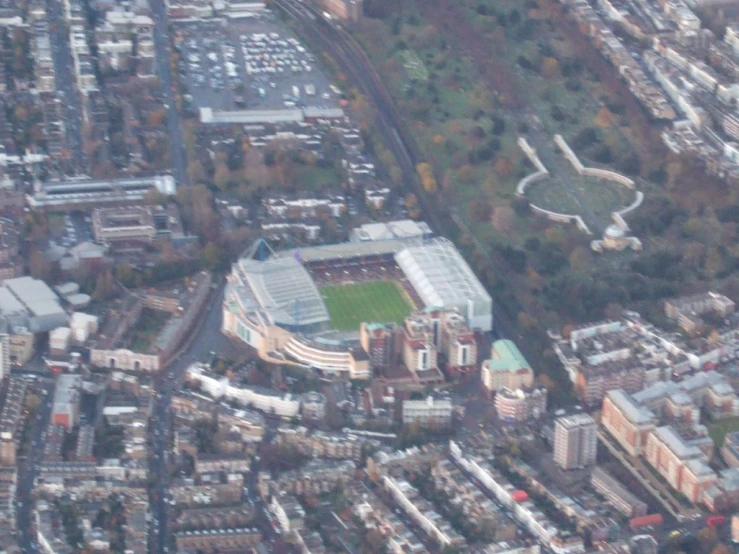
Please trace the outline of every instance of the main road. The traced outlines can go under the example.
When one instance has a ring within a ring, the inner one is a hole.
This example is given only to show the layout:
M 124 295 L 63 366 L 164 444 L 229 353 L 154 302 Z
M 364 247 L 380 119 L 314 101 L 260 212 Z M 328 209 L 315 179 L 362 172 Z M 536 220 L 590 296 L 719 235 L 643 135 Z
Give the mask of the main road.
M 221 282 L 213 292 L 203 320 L 190 343 L 180 354 L 177 360 L 173 363 L 157 378 L 155 399 L 150 424 L 151 455 L 150 460 L 150 475 L 154 484 L 152 494 L 152 511 L 155 522 L 150 538 L 150 551 L 160 553 L 166 551 L 168 536 L 168 491 L 170 480 L 170 471 L 169 462 L 172 458 L 170 446 L 170 434 L 172 423 L 170 408 L 172 397 L 183 385 L 186 370 L 193 362 L 208 360 L 210 352 L 215 352 L 224 357 L 237 358 L 244 353 L 220 332 L 221 320 L 221 307 L 223 302 L 225 283 Z
M 172 172 L 178 185 L 189 185 L 185 149 L 179 112 L 177 108 L 174 81 L 171 74 L 169 36 L 168 24 L 165 0 L 150 0 L 150 4 L 154 23 L 154 40 L 156 63 L 156 71 L 162 90 L 163 97 L 168 114 L 168 132 L 170 140 Z

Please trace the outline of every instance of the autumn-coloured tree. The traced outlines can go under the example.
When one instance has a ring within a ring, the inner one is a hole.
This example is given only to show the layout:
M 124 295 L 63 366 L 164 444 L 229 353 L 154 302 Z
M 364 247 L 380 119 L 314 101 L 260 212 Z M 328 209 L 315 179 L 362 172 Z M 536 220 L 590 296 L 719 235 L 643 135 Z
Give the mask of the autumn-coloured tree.
M 497 158 L 497 159 L 494 167 L 499 176 L 504 177 L 508 176 L 513 169 L 513 165 L 508 158 L 501 156 Z
M 434 193 L 437 189 L 437 183 L 435 178 L 433 174 L 433 170 L 431 166 L 425 162 L 417 164 L 416 169 L 419 177 L 424 190 L 429 193 Z
M 475 172 L 473 168 L 469 164 L 465 164 L 457 170 L 457 180 L 462 183 L 467 184 L 472 183 L 475 179 Z
M 514 212 L 510 206 L 498 206 L 493 210 L 492 223 L 495 230 L 508 237 L 512 230 L 514 217 Z
M 541 75 L 547 78 L 552 78 L 556 77 L 559 73 L 559 62 L 554 57 L 544 56 L 541 61 Z

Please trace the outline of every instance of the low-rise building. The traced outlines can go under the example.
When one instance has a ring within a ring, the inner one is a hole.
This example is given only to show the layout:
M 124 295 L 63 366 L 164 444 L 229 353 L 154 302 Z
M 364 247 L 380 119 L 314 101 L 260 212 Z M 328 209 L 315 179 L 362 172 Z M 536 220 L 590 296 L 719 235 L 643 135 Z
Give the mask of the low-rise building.
M 298 531 L 304 527 L 305 515 L 305 511 L 296 498 L 291 495 L 274 495 L 270 504 L 270 510 L 274 515 L 277 522 L 284 533 L 289 533 L 294 531 Z
M 547 402 L 547 393 L 546 389 L 542 388 L 526 391 L 522 389 L 512 390 L 505 387 L 496 392 L 494 403 L 497 416 L 500 420 L 508 422 L 517 422 L 540 418 L 546 412 Z
M 274 390 L 256 386 L 240 386 L 232 385 L 227 378 L 209 375 L 205 367 L 197 363 L 187 369 L 187 379 L 192 383 L 198 385 L 203 392 L 216 398 L 225 398 L 246 407 L 251 407 L 268 414 L 274 414 L 285 419 L 289 419 L 299 415 L 301 402 L 300 396 L 284 393 Z
M 452 423 L 454 407 L 452 401 L 448 399 L 435 399 L 431 395 L 424 400 L 403 400 L 402 417 L 403 425 L 417 424 L 424 428 L 440 429 L 450 427 Z
M 177 552 L 201 552 L 205 553 L 228 552 L 243 552 L 257 546 L 262 541 L 262 532 L 253 528 L 210 529 L 191 531 L 178 531 L 174 536 Z
M 513 342 L 509 340 L 499 340 L 493 343 L 491 350 L 491 359 L 482 363 L 481 374 L 482 383 L 488 391 L 493 392 L 506 388 L 514 391 L 520 389 L 533 387 L 534 373 L 530 365 Z
M 300 453 L 316 458 L 360 460 L 362 455 L 378 448 L 381 444 L 375 440 L 345 433 L 331 433 L 320 431 L 311 431 L 303 427 L 291 427 L 283 426 L 279 428 L 275 439 L 277 444 L 285 444 L 295 446 Z
M 326 396 L 321 393 L 313 391 L 305 393 L 302 397 L 302 404 L 301 409 L 303 417 L 309 419 L 316 421 L 323 421 L 325 417 L 326 400 Z
M 92 212 L 92 226 L 95 240 L 103 244 L 136 242 L 151 243 L 157 235 L 151 206 L 127 206 L 129 207 L 97 208 Z
M 591 475 L 591 484 L 596 491 L 605 497 L 608 502 L 615 508 L 629 518 L 646 515 L 648 510 L 647 505 L 632 493 L 622 484 L 602 467 L 595 467 Z
M 82 376 L 70 374 L 62 374 L 57 377 L 52 406 L 51 420 L 53 424 L 62 425 L 69 431 L 79 422 L 79 409 L 80 393 L 82 385 Z
M 665 301 L 665 315 L 669 318 L 677 321 L 681 328 L 690 333 L 694 332 L 701 322 L 700 316 L 704 314 L 712 312 L 721 317 L 724 317 L 735 310 L 735 303 L 726 296 L 712 292 L 673 299 Z

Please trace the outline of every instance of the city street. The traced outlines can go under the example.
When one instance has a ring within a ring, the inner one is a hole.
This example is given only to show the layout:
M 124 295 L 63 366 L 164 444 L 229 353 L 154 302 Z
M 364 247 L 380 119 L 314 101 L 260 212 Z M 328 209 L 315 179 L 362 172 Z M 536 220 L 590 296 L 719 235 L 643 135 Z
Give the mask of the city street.
M 50 27 L 51 45 L 57 91 L 59 92 L 62 106 L 65 130 L 68 144 L 76 169 L 83 172 L 84 164 L 82 148 L 82 117 L 83 113 L 80 95 L 76 83 L 74 64 L 69 42 L 69 32 L 62 13 L 63 3 L 55 0 L 48 0 L 46 7 L 49 20 L 54 22 Z
M 17 517 L 18 542 L 23 552 L 28 553 L 36 552 L 37 546 L 35 540 L 35 523 L 32 518 L 33 510 L 33 501 L 32 494 L 35 480 L 38 475 L 38 469 L 43 455 L 46 430 L 51 416 L 54 385 L 54 380 L 41 378 L 38 386 L 45 392 L 42 396 L 42 401 L 37 410 L 36 419 L 33 423 L 33 432 L 27 458 L 24 462 L 19 458 L 16 496 L 17 504 Z
M 204 321 L 198 330 L 196 336 L 180 355 L 177 361 L 170 365 L 158 379 L 156 388 L 157 392 L 151 418 L 150 437 L 153 452 L 150 461 L 150 473 L 155 486 L 152 497 L 152 512 L 156 521 L 150 540 L 153 552 L 164 552 L 167 545 L 167 519 L 169 506 L 166 501 L 170 478 L 168 461 L 170 448 L 171 414 L 169 408 L 173 394 L 181 389 L 186 369 L 194 362 L 208 360 L 210 352 L 215 352 L 224 357 L 237 358 L 245 353 L 220 332 L 221 316 L 221 307 L 223 302 L 225 283 L 221 282 L 213 293 Z
M 156 70 L 162 89 L 163 98 L 168 114 L 168 133 L 172 148 L 172 171 L 178 186 L 189 184 L 185 154 L 185 148 L 179 114 L 175 100 L 175 90 L 170 67 L 170 59 L 169 36 L 165 0 L 151 0 L 151 8 L 155 26 L 154 35 L 154 41 L 156 61 Z

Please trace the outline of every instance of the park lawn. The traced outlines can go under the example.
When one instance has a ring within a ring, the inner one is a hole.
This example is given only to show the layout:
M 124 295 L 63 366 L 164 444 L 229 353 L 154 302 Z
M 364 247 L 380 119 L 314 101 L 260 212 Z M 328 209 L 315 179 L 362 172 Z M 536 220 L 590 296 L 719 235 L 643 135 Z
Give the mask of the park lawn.
M 145 308 L 135 325 L 131 329 L 129 337 L 129 341 L 130 349 L 136 352 L 146 352 L 151 346 L 172 316 L 171 313 Z
M 341 176 L 332 168 L 324 168 L 316 166 L 305 166 L 301 170 L 295 180 L 300 184 L 301 190 L 320 190 L 325 187 L 338 185 L 341 181 Z
M 734 417 L 720 420 L 708 425 L 709 436 L 713 439 L 715 445 L 718 447 L 722 447 L 726 435 L 733 432 L 739 431 L 739 417 Z
M 332 328 L 339 330 L 358 330 L 361 322 L 401 323 L 411 313 L 412 307 L 398 284 L 392 281 L 374 281 L 370 282 L 339 285 L 329 285 L 320 288 L 331 318 Z

